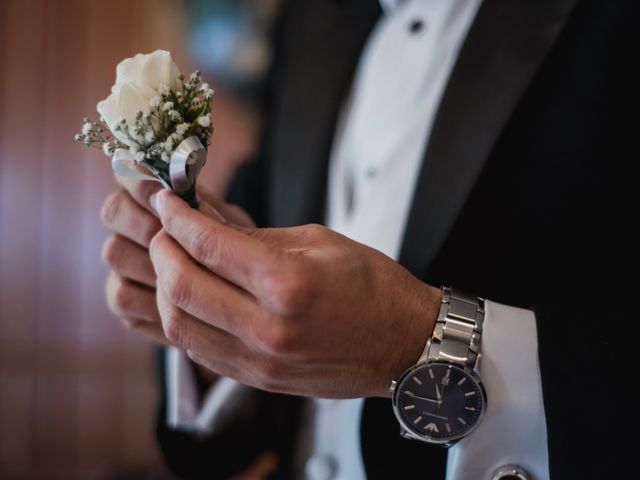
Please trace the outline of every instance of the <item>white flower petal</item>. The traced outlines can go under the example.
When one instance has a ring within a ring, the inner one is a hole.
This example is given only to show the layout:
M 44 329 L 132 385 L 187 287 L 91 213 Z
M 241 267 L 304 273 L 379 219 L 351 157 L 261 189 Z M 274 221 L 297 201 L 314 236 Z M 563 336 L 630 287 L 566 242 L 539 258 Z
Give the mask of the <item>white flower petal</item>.
M 161 83 L 165 83 L 172 89 L 177 89 L 179 71 L 176 65 L 173 61 L 169 52 L 161 50 L 159 50 L 147 55 L 137 55 L 130 64 L 127 64 L 123 70 L 126 72 L 122 77 L 129 81 L 133 81 L 147 85 L 157 90 Z
M 98 104 L 98 110 L 101 115 L 116 138 L 127 145 L 131 145 L 136 143 L 128 139 L 125 133 L 116 131 L 115 127 L 120 123 L 123 118 L 126 121 L 131 131 L 134 128 L 136 115 L 141 110 L 143 114 L 148 113 L 150 99 L 156 95 L 155 91 L 149 87 L 141 84 L 125 83 L 123 84 L 114 86 L 112 93 L 108 98 Z
M 133 57 L 125 59 L 118 64 L 116 68 L 116 86 L 122 83 L 133 82 L 137 81 L 141 76 L 141 72 L 144 61 L 146 55 L 142 54 L 138 54 Z
M 131 82 L 142 83 L 158 90 L 161 83 L 165 83 L 175 90 L 178 85 L 178 80 L 179 70 L 168 51 L 161 50 L 157 50 L 149 54 L 138 54 L 133 57 L 123 60 L 116 68 L 116 84 Z

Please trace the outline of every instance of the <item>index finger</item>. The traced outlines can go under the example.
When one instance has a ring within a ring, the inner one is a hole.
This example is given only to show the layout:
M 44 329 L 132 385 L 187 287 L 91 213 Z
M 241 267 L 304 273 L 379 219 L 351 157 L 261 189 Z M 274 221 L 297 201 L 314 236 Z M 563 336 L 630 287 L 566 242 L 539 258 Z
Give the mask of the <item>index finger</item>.
M 164 188 L 161 184 L 155 181 L 149 180 L 140 180 L 123 177 L 119 175 L 115 175 L 117 182 L 128 191 L 131 196 L 135 199 L 137 203 L 150 212 L 156 215 L 156 211 L 151 206 L 149 200 L 152 194 Z M 145 170 L 144 173 L 148 173 Z
M 151 198 L 155 193 L 164 188 L 160 183 L 154 181 L 134 179 L 123 177 L 119 175 L 115 175 L 117 181 L 134 199 L 140 205 L 157 217 L 157 212 L 153 207 Z M 204 201 L 200 202 L 200 210 L 210 216 L 218 217 L 221 221 L 226 221 L 225 217 L 221 214 L 219 205 L 224 203 L 208 197 L 207 200 L 213 204 L 213 207 Z M 142 167 L 136 167 L 138 170 L 143 171 Z
M 163 190 L 156 196 L 156 206 L 164 229 L 198 262 L 211 271 L 260 298 L 270 295 L 269 288 L 273 286 L 269 280 L 274 273 L 283 268 L 288 259 L 286 252 L 258 240 L 237 229 L 222 223 L 191 208 L 174 194 Z

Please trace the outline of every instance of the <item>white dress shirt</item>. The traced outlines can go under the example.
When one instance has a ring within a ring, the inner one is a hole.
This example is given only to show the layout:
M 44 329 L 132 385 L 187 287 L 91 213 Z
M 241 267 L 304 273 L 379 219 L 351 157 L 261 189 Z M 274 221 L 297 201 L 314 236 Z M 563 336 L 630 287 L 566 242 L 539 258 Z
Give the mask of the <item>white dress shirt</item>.
M 327 226 L 355 240 L 377 249 L 394 259 L 398 257 L 420 165 L 441 98 L 460 49 L 482 0 L 381 0 L 384 13 L 370 35 L 360 59 L 350 96 L 342 110 L 332 148 L 328 185 Z M 504 464 L 519 464 L 537 480 L 548 479 L 546 429 L 538 365 L 535 317 L 532 312 L 487 302 L 483 332 L 481 373 L 488 397 L 488 410 L 479 428 L 448 451 L 447 480 L 489 480 L 493 471 Z M 366 478 L 361 454 L 359 432 L 363 399 L 341 400 L 315 399 L 311 428 L 311 449 L 305 475 L 312 480 L 358 480 Z M 230 397 L 236 406 L 244 387 L 229 379 L 220 380 L 208 394 L 200 408 L 196 405 L 194 384 L 186 357 L 174 350 L 170 353 L 168 375 L 168 424 L 201 432 L 214 429 L 232 414 L 223 410 Z

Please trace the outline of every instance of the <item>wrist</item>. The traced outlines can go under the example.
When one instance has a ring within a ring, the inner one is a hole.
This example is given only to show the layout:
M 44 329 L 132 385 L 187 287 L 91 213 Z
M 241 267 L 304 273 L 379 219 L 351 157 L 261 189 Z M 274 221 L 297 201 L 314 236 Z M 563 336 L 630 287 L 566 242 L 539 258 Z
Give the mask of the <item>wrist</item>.
M 403 335 L 399 340 L 400 348 L 397 349 L 398 356 L 391 365 L 392 369 L 390 373 L 391 378 L 385 379 L 381 396 L 390 397 L 388 386 L 392 380 L 399 378 L 404 371 L 417 363 L 425 348 L 427 341 L 432 335 L 434 331 L 442 299 L 442 290 L 419 281 L 419 284 L 408 300 L 409 307 L 404 311 L 404 318 L 399 320 L 405 323 L 405 328 L 397 330 Z
M 401 428 L 401 436 L 437 445 L 450 446 L 471 433 L 479 424 L 486 409 L 486 395 L 478 370 L 484 313 L 484 299 L 466 293 L 450 287 L 442 287 L 442 297 L 435 327 L 420 358 L 390 385 L 393 409 Z

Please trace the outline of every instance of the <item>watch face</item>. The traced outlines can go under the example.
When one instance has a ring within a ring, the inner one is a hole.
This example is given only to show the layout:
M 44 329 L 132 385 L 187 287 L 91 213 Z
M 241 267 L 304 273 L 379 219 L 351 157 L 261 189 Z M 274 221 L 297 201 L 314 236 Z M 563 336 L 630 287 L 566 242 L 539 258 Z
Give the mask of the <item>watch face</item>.
M 444 363 L 431 363 L 419 366 L 405 374 L 399 381 L 395 388 L 394 399 L 394 409 L 398 418 L 405 428 L 420 438 L 435 443 L 447 443 L 465 436 L 478 424 L 484 412 L 486 399 L 483 387 L 473 375 L 456 366 Z

